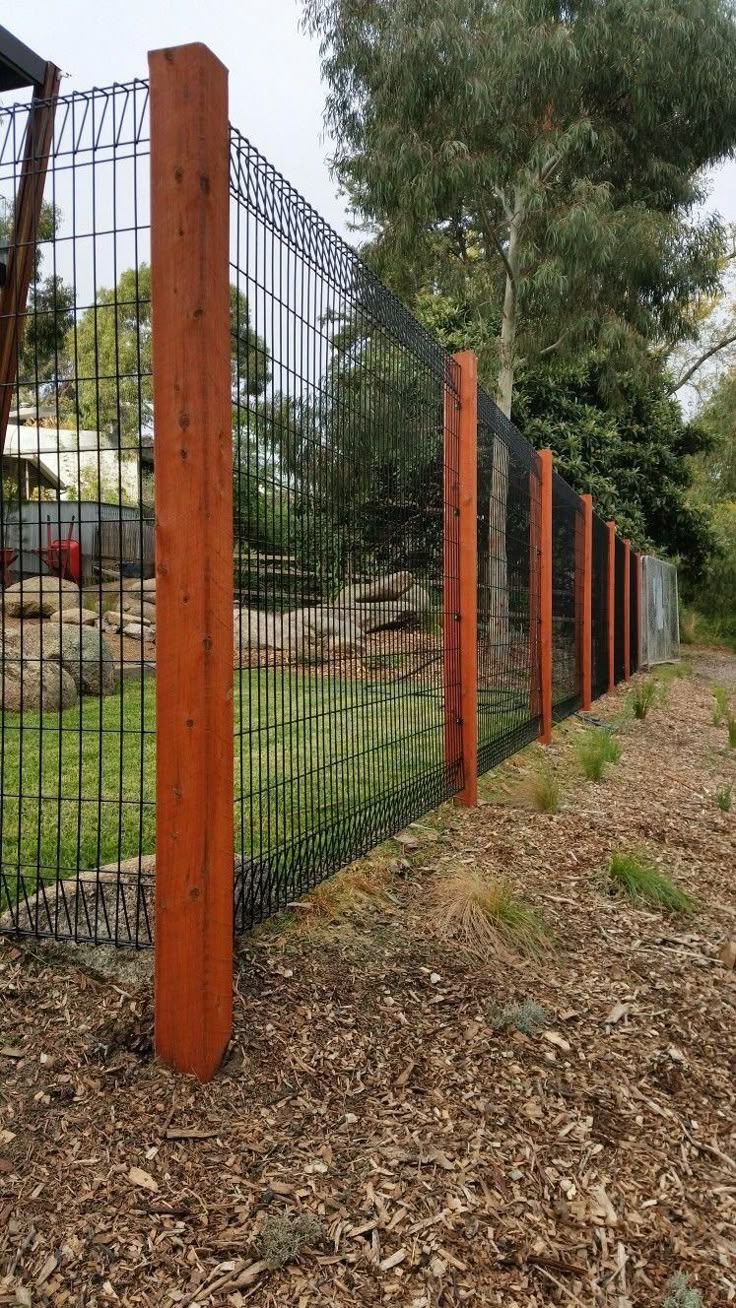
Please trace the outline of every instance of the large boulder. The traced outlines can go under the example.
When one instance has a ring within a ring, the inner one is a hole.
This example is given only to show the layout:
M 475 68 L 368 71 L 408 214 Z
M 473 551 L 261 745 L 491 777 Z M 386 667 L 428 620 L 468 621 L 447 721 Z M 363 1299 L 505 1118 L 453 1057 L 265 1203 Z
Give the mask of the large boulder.
M 113 692 L 117 687 L 119 675 L 109 649 L 99 628 L 55 622 L 25 633 L 23 643 L 23 655 L 45 665 L 51 663 L 62 666 L 73 679 L 80 694 L 102 695 Z
M 60 622 L 85 626 L 90 626 L 94 625 L 98 618 L 98 614 L 91 610 L 84 608 L 70 608 L 61 609 L 51 615 L 49 621 L 54 622 Z
M 279 615 L 251 610 L 234 610 L 234 633 L 236 661 L 249 652 L 285 652 L 289 657 L 306 662 L 321 662 L 331 657 L 342 657 L 354 653 L 363 647 L 363 634 L 358 624 L 347 614 L 339 611 L 335 606 L 326 605 L 296 610 L 288 610 Z
M 416 626 L 431 607 L 431 598 L 429 592 L 417 583 L 409 572 L 398 572 L 369 582 L 349 585 L 338 595 L 333 608 L 368 633 L 395 627 Z
M 3 649 L 0 653 L 0 692 L 2 709 L 9 712 L 56 712 L 74 706 L 78 699 L 77 686 L 73 678 L 60 663 L 42 661 L 37 658 L 19 658 L 19 643 L 9 639 L 7 632 Z
M 80 608 L 80 589 L 75 583 L 52 575 L 38 575 L 25 578 L 5 589 L 3 593 L 3 603 L 6 614 L 15 617 L 47 617 L 63 608 Z

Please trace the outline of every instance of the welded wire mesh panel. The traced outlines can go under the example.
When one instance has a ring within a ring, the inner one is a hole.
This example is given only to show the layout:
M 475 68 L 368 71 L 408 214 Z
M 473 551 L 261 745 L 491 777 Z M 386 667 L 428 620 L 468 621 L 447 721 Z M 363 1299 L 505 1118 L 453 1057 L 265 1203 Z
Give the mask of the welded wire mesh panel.
M 456 717 L 444 727 L 443 657 L 452 678 L 458 637 L 453 590 L 457 577 L 456 461 L 457 439 L 456 367 L 440 347 L 378 282 L 357 257 L 248 142 L 234 129 L 231 136 L 231 301 L 235 527 L 236 759 L 236 926 L 243 931 L 454 792 L 462 783 Z M 443 521 L 451 531 L 443 554 Z
M 482 388 L 478 390 L 478 766 L 481 773 L 537 737 L 540 728 L 538 639 L 539 471 L 537 456 Z
M 594 513 L 592 517 L 592 575 L 591 620 L 591 662 L 592 666 L 591 681 L 593 699 L 607 693 L 608 683 L 608 532 L 605 522 Z
M 581 704 L 582 567 L 583 519 L 581 502 L 578 496 L 557 472 L 553 472 L 552 503 L 552 715 L 554 721 L 559 721 L 577 710 Z
M 614 569 L 614 681 L 617 685 L 625 676 L 625 628 L 624 619 L 625 589 L 624 584 L 626 564 L 626 551 L 622 540 L 616 535 L 615 540 Z
M 629 565 L 630 571 L 629 598 L 629 651 L 630 673 L 632 674 L 638 670 L 639 664 L 639 612 L 637 582 L 637 555 L 632 551 L 630 555 Z
M 672 563 L 649 556 L 642 556 L 641 571 L 640 617 L 641 625 L 641 665 L 647 667 L 676 659 L 679 654 L 679 624 L 677 570 Z
M 152 522 L 146 449 L 151 419 L 148 193 L 148 89 L 143 82 L 59 98 L 48 153 L 27 146 L 53 112 L 40 103 L 30 139 L 28 106 L 0 109 L 0 243 L 4 244 L 5 283 L 0 294 L 0 394 L 5 402 L 0 500 L 2 550 L 0 788 L 0 929 L 78 940 L 141 944 L 150 940 L 151 857 L 153 851 L 155 598 Z M 46 170 L 43 203 L 36 228 L 30 201 Z

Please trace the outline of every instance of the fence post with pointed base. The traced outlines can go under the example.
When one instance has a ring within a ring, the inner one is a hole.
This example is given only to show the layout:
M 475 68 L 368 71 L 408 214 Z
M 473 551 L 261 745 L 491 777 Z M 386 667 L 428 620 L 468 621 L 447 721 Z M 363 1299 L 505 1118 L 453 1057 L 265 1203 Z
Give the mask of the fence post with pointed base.
M 581 706 L 584 711 L 590 710 L 592 702 L 592 497 L 589 493 L 580 496 L 582 508 L 582 542 L 580 551 L 582 627 L 580 640 L 581 658 Z
M 540 476 L 539 542 L 540 549 L 539 568 L 539 644 L 541 729 L 539 739 L 541 744 L 550 744 L 552 737 L 552 630 L 553 606 L 552 543 L 553 485 L 553 455 L 550 449 L 539 450 Z
M 228 258 L 229 150 L 227 71 L 206 47 L 196 44 L 150 52 L 151 156 L 151 272 L 157 597 L 155 962 L 155 1050 L 174 1069 L 207 1080 L 214 1075 L 230 1037 L 232 1016 L 233 916 L 233 602 L 231 389 Z

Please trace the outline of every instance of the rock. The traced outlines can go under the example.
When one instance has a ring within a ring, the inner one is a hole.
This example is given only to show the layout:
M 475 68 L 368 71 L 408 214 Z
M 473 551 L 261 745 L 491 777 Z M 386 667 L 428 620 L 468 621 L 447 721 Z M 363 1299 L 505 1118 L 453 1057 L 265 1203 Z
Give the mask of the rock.
M 280 615 L 248 610 L 234 610 L 234 633 L 236 662 L 247 651 L 284 651 L 291 657 L 307 662 L 321 662 L 330 657 L 337 657 L 352 653 L 361 648 L 363 643 L 363 634 L 358 624 L 333 605 L 287 611 Z
M 123 600 L 122 609 L 124 614 L 129 614 L 154 622 L 156 618 L 156 611 L 155 604 L 148 603 L 135 596 L 125 596 Z
M 37 575 L 25 578 L 7 588 L 3 593 L 3 602 L 5 611 L 9 616 L 22 617 L 48 616 L 62 608 L 72 607 L 78 609 L 80 605 L 80 588 L 73 582 L 50 575 Z
M 63 608 L 51 615 L 50 621 L 57 622 L 61 622 L 86 626 L 93 626 L 97 621 L 98 615 L 94 611 L 84 608 Z
M 17 649 L 6 637 L 4 650 L 0 656 L 0 694 L 2 698 L 1 709 L 11 712 L 55 712 L 75 706 L 78 699 L 77 686 L 72 676 L 58 663 L 18 657 Z
M 727 969 L 732 970 L 736 969 L 736 939 L 728 939 L 722 944 L 719 950 L 719 958 L 721 962 Z
M 399 572 L 369 583 L 348 586 L 338 596 L 334 606 L 337 611 L 344 614 L 368 633 L 386 628 L 414 625 L 431 609 L 431 598 L 428 591 L 416 583 L 410 572 Z
M 146 578 L 134 577 L 126 578 L 122 583 L 122 591 L 145 592 L 153 597 L 151 601 L 155 603 L 156 578 Z
M 128 623 L 123 626 L 122 632 L 123 636 L 133 639 L 151 641 L 154 637 L 154 632 L 152 627 L 148 624 L 134 623 Z
M 80 694 L 102 695 L 114 691 L 118 683 L 118 671 L 100 629 L 89 626 L 81 626 L 64 623 L 54 623 L 24 633 L 23 654 L 34 657 L 45 665 L 49 663 L 61 664 L 66 672 L 72 677 Z

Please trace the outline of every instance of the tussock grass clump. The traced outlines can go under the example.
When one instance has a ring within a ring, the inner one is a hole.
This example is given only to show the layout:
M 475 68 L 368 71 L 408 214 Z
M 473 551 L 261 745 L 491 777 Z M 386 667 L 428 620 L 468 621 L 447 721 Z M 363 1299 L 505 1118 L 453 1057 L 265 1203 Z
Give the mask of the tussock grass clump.
M 323 1227 L 320 1221 L 311 1214 L 302 1214 L 295 1218 L 283 1216 L 267 1216 L 257 1241 L 259 1255 L 269 1268 L 273 1270 L 281 1269 L 296 1258 L 304 1248 L 318 1242 L 323 1237 Z
M 659 905 L 674 913 L 691 913 L 697 910 L 696 901 L 686 892 L 679 887 L 644 853 L 632 851 L 617 851 L 610 856 L 608 866 L 609 887 L 614 892 L 624 893 L 633 902 L 644 901 Z
M 724 812 L 730 812 L 732 805 L 733 787 L 732 782 L 721 786 L 716 793 L 716 802 L 719 809 Z
M 608 732 L 599 728 L 591 728 L 585 732 L 578 746 L 578 759 L 584 774 L 588 780 L 597 782 L 602 779 L 605 771 L 606 764 L 617 762 L 621 755 L 621 748 L 619 742 Z
M 666 1294 L 663 1304 L 663 1308 L 702 1308 L 703 1303 L 702 1296 L 698 1290 L 691 1287 L 687 1275 L 681 1272 L 676 1272 L 668 1282 L 666 1288 Z
M 713 725 L 717 727 L 721 725 L 729 710 L 729 697 L 727 689 L 723 686 L 717 685 L 712 688 L 713 706 Z
M 485 878 L 473 869 L 463 868 L 452 874 L 439 878 L 434 886 L 437 930 L 441 938 L 459 944 L 475 959 L 485 962 L 492 958 L 507 958 L 515 953 L 538 958 L 551 937 L 542 916 L 522 899 L 516 896 L 508 883 L 498 878 Z
M 632 694 L 632 704 L 635 717 L 639 720 L 645 719 L 656 698 L 657 689 L 655 681 L 649 678 L 638 683 Z
M 552 769 L 545 759 L 525 783 L 525 789 L 532 807 L 538 812 L 555 813 L 559 810 L 560 796 L 560 788 L 559 783 Z
M 514 1029 L 529 1037 L 549 1024 L 549 1017 L 544 1007 L 531 998 L 527 998 L 521 1002 L 507 1004 L 503 1009 L 493 1012 L 490 1016 L 490 1020 L 493 1027 L 498 1030 Z
M 736 715 L 732 712 L 729 711 L 726 721 L 729 747 L 735 749 L 736 749 Z

